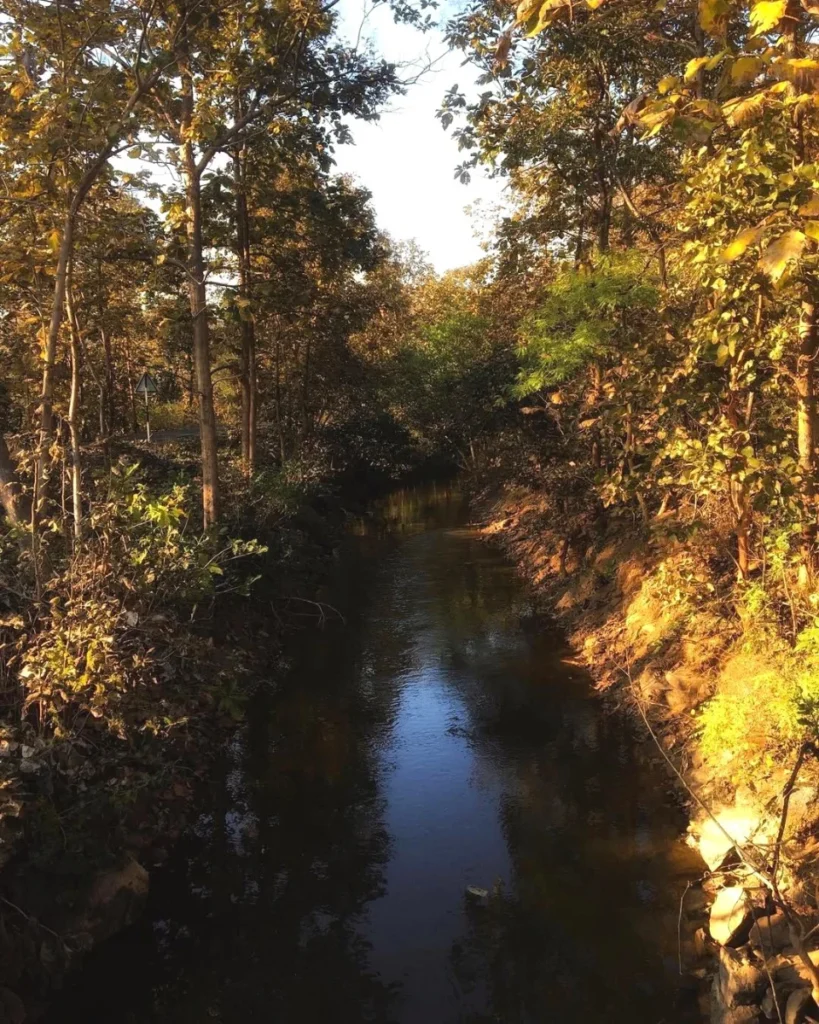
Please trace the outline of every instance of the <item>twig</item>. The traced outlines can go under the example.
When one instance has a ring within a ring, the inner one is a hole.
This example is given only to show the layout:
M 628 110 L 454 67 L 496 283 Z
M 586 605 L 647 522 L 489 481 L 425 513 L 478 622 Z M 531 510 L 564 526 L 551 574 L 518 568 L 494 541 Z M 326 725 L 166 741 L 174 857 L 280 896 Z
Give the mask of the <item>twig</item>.
M 682 922 L 684 902 L 688 892 L 693 882 L 689 880 L 684 891 L 681 896 L 680 901 L 677 927 L 678 949 L 678 962 L 679 974 L 683 976 L 682 951 L 681 945 L 682 941 L 681 935 L 682 933 Z

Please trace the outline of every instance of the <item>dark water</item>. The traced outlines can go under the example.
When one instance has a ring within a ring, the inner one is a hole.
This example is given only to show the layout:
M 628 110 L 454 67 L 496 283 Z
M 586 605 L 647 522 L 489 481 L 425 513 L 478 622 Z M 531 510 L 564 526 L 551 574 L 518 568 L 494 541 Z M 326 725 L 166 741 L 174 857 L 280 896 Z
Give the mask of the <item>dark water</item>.
M 698 866 L 678 836 L 682 824 L 657 770 L 641 763 L 641 744 L 620 717 L 607 716 L 560 642 L 534 618 L 527 593 L 503 559 L 468 529 L 462 501 L 446 489 L 397 493 L 351 541 L 331 597 L 348 621 L 305 630 L 294 640 L 291 671 L 277 692 L 261 696 L 227 751 L 211 804 L 168 866 L 156 874 L 146 920 L 93 955 L 52 1019 L 141 1024 L 372 1022 L 447 1024 L 458 1022 L 622 1022 L 654 1024 L 696 1020 L 678 976 L 677 920 L 680 894 Z M 464 898 L 469 884 L 491 890 L 487 906 Z

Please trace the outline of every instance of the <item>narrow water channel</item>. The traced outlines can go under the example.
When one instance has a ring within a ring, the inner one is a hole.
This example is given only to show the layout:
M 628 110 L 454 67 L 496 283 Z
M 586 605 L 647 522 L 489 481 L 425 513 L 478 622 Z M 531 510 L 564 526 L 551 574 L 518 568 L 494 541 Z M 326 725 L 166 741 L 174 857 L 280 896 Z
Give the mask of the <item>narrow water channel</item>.
M 307 628 L 294 640 L 287 679 L 262 697 L 226 752 L 212 802 L 154 883 L 146 920 L 93 955 L 61 1001 L 62 1019 L 133 1024 L 376 1022 L 380 1024 L 452 1024 L 459 1022 L 657 1024 L 698 1020 L 678 973 L 678 911 L 681 892 L 698 867 L 679 835 L 682 823 L 658 771 L 644 763 L 645 749 L 623 718 L 607 714 L 561 643 L 534 615 L 528 594 L 510 566 L 468 527 L 465 504 L 447 487 L 395 493 L 352 537 L 330 598 L 346 619 Z M 489 891 L 486 899 L 465 894 L 469 885 Z

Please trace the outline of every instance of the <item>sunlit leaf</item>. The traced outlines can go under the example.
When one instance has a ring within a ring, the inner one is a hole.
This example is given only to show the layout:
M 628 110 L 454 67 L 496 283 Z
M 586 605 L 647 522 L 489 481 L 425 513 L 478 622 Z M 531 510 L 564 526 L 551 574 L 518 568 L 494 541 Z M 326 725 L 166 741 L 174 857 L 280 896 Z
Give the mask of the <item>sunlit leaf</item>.
M 806 235 L 801 231 L 793 229 L 787 232 L 769 244 L 763 253 L 759 261 L 760 268 L 775 282 L 781 278 L 790 263 L 797 261 L 801 256 L 806 244 Z
M 740 127 L 761 116 L 766 102 L 766 96 L 764 92 L 758 92 L 750 96 L 734 99 L 723 104 L 722 111 L 728 124 L 732 127 Z
M 684 78 L 686 82 L 691 82 L 696 78 L 701 69 L 703 69 L 710 59 L 709 57 L 697 57 L 689 61 L 684 72 Z
M 731 80 L 736 84 L 744 84 L 753 81 L 758 75 L 764 66 L 764 62 L 760 58 L 753 56 L 743 56 L 736 60 L 731 67 Z
M 722 36 L 724 33 L 730 8 L 726 0 L 699 0 L 698 15 L 700 25 L 705 32 L 714 37 Z
M 788 0 L 758 0 L 752 7 L 750 13 L 750 22 L 755 34 L 759 35 L 770 31 L 778 26 L 786 12 Z
M 735 260 L 742 256 L 749 247 L 757 242 L 763 230 L 761 226 L 746 228 L 739 232 L 735 238 L 722 252 L 722 257 L 727 263 Z

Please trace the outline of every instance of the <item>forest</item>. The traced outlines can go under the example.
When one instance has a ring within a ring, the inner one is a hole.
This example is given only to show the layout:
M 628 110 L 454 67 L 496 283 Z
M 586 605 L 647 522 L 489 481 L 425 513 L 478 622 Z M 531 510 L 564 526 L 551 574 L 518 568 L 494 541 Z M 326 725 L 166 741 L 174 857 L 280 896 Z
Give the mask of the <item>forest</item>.
M 819 998 L 819 972 L 805 949 L 816 908 L 811 809 L 819 715 L 819 9 L 813 0 L 468 0 L 440 12 L 433 3 L 389 0 L 395 19 L 421 29 L 434 23 L 479 76 L 480 94 L 442 88 L 439 126 L 458 141 L 461 182 L 482 168 L 505 181 L 509 205 L 495 216 L 482 260 L 439 275 L 417 244 L 384 233 L 366 187 L 335 170 L 334 151 L 414 85 L 405 69 L 339 37 L 334 0 L 1 0 L 0 30 L 0 863 L 19 876 L 19 862 L 118 858 L 138 816 L 168 819 L 189 794 L 176 766 L 201 761 L 218 730 L 244 716 L 261 656 L 248 633 L 262 604 L 286 609 L 269 628 L 274 646 L 296 601 L 311 603 L 348 509 L 410 478 L 457 472 L 472 494 L 474 514 L 543 595 L 604 693 L 648 727 L 688 796 L 702 853 L 709 821 L 728 833 L 747 870 L 767 880 Z M 2 943 L 20 944 L 40 917 L 4 897 Z M 14 989 L 33 973 L 16 958 L 0 979 Z M 789 800 L 800 792 L 807 805 L 798 824 L 788 824 Z M 118 837 L 99 849 L 100 828 Z M 42 956 L 34 975 L 53 971 Z

